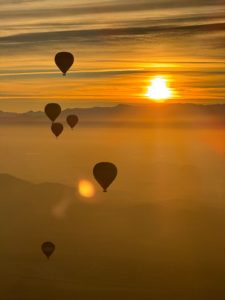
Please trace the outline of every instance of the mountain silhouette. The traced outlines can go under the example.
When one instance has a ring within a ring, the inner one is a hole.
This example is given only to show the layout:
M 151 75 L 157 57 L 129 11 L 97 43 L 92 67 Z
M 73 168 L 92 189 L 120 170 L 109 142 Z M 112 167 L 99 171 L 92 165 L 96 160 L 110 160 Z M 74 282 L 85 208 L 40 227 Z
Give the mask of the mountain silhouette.
M 183 202 L 189 203 L 188 199 L 165 199 L 165 203 L 145 204 L 123 204 L 118 198 L 115 204 L 106 199 L 100 203 L 92 204 L 82 203 L 78 198 L 74 189 L 60 184 L 54 183 L 35 184 L 6 174 L 0 174 L 0 226 L 1 230 L 0 239 L 2 299 L 15 299 L 15 290 L 18 299 L 52 299 L 59 300 L 65 298 L 71 300 L 75 297 L 82 300 L 93 299 L 147 299 L 151 298 L 160 299 L 177 299 L 173 297 L 178 294 L 177 286 L 182 292 L 182 299 L 212 299 L 212 293 L 219 288 L 224 293 L 223 277 L 225 264 L 224 253 L 225 249 L 224 234 L 224 210 L 206 204 L 186 206 L 182 206 Z M 49 240 L 55 243 L 56 249 L 49 262 L 40 250 L 43 242 Z M 205 289 L 205 283 L 210 281 L 210 289 Z M 193 288 L 197 290 L 193 296 Z
M 194 104 L 152 104 L 140 105 L 128 105 L 122 104 L 112 107 L 75 108 L 73 109 L 64 109 L 57 121 L 64 123 L 66 123 L 66 117 L 69 115 L 74 114 L 79 117 L 79 122 L 78 126 L 129 126 L 151 127 L 158 126 L 189 126 L 225 126 L 225 104 L 206 105 Z M 4 124 L 8 125 L 19 124 L 24 125 L 28 124 L 36 125 L 47 124 L 50 122 L 43 111 L 30 111 L 25 113 L 20 113 L 0 112 L 0 124 Z

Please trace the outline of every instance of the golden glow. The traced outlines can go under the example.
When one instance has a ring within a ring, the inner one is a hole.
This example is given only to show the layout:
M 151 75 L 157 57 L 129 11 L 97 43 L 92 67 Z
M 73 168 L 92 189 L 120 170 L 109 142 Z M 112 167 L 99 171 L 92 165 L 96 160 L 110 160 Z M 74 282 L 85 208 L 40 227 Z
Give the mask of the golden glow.
M 146 96 L 155 101 L 160 102 L 161 102 L 172 97 L 172 91 L 167 85 L 167 81 L 165 78 L 161 77 L 155 77 L 155 78 L 151 80 L 151 86 L 148 87 L 148 90 Z
M 95 194 L 95 190 L 94 186 L 90 181 L 86 180 L 82 180 L 80 181 L 79 182 L 78 187 L 79 193 L 80 195 L 86 198 L 90 198 L 94 196 Z

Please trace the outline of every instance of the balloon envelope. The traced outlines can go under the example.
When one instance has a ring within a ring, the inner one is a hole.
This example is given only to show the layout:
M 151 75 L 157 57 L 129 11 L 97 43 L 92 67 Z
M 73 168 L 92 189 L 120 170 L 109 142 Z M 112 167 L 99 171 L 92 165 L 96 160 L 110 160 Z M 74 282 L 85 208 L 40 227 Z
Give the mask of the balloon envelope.
M 55 245 L 51 242 L 44 242 L 41 247 L 42 251 L 46 256 L 48 259 L 49 259 L 51 255 L 52 255 L 55 250 Z
M 78 117 L 75 115 L 70 115 L 68 116 L 67 117 L 67 122 L 69 126 L 73 129 L 76 125 L 78 122 Z
M 74 55 L 69 52 L 60 52 L 56 54 L 55 58 L 55 62 L 56 64 L 63 74 L 65 76 L 67 72 L 73 64 L 74 62 Z
M 54 135 L 57 137 L 63 132 L 63 125 L 60 123 L 52 123 L 51 129 Z
M 55 121 L 60 114 L 61 112 L 61 108 L 59 104 L 55 103 L 50 103 L 45 106 L 45 112 L 49 119 L 53 122 Z
M 117 168 L 113 163 L 107 162 L 101 162 L 97 164 L 96 164 L 93 170 L 93 174 L 96 180 L 101 186 L 102 187 L 104 192 L 106 192 L 111 183 L 113 182 L 117 175 Z

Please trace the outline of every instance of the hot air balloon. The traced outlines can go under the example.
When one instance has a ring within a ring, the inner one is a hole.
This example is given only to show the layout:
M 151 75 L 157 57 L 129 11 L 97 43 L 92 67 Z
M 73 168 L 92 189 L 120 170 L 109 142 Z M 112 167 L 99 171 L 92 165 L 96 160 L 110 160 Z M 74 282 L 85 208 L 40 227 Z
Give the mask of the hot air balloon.
M 117 168 L 113 163 L 107 162 L 101 162 L 96 164 L 93 170 L 93 174 L 96 180 L 100 185 L 103 189 L 104 192 L 107 192 L 107 189 L 117 176 Z
M 56 54 L 55 58 L 55 62 L 59 69 L 60 69 L 65 77 L 67 72 L 73 64 L 74 62 L 74 55 L 69 52 L 60 52 Z
M 51 129 L 54 135 L 57 137 L 63 132 L 63 125 L 60 123 L 52 123 Z
M 46 256 L 48 259 L 49 259 L 51 255 L 52 255 L 55 250 L 55 245 L 51 242 L 44 242 L 41 247 L 42 251 Z
M 70 115 L 68 116 L 67 117 L 67 122 L 69 126 L 73 129 L 76 125 L 78 122 L 78 117 L 75 115 Z
M 61 108 L 59 104 L 55 103 L 50 103 L 45 106 L 45 112 L 49 119 L 53 122 L 55 121 L 60 114 L 61 112 Z

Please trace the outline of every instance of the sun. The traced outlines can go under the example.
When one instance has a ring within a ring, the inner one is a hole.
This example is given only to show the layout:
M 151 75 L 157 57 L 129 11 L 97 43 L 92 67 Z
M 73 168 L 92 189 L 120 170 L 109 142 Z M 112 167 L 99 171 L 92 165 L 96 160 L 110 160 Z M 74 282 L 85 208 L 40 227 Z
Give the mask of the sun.
M 172 90 L 167 85 L 167 81 L 165 78 L 161 77 L 156 77 L 151 80 L 151 84 L 148 88 L 148 90 L 146 94 L 147 97 L 157 102 L 163 102 L 168 99 L 172 97 Z

